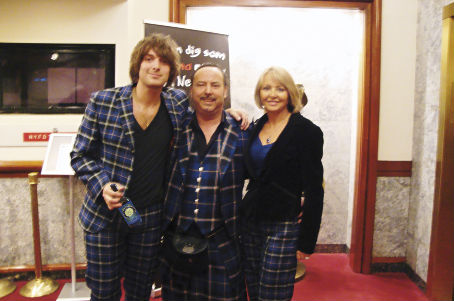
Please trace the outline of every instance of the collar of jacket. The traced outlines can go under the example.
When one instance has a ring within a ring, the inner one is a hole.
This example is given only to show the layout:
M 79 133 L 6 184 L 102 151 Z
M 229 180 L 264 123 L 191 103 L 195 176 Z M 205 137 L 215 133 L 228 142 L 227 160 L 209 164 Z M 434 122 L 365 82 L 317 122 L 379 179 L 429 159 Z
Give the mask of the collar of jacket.
M 273 157 L 282 153 L 282 149 L 286 147 L 291 141 L 293 130 L 298 121 L 302 114 L 298 113 L 292 113 L 287 124 L 284 128 L 282 132 L 272 146 L 265 158 L 264 165 L 262 170 L 266 173 L 266 168 L 269 164 Z M 255 122 L 249 139 L 246 147 L 244 150 L 244 155 L 245 165 L 249 174 L 251 179 L 254 182 L 266 181 L 266 176 L 262 177 L 258 177 L 261 175 L 256 175 L 254 169 L 252 165 L 252 161 L 250 153 L 250 148 L 252 143 L 257 137 L 264 125 L 268 120 L 267 114 L 265 114 Z
M 221 181 L 233 158 L 236 149 L 237 139 L 239 139 L 239 131 L 241 131 L 239 124 L 228 114 L 224 112 L 225 116 L 225 123 L 223 132 L 215 139 L 217 140 L 222 138 L 220 145 L 217 149 L 217 176 L 219 176 Z M 195 111 L 191 114 L 187 114 L 185 120 L 181 139 L 182 143 L 180 147 L 178 159 L 180 167 L 180 171 L 184 178 L 186 174 L 187 164 L 189 161 L 189 151 L 191 148 L 193 136 L 193 130 L 190 123 L 195 116 Z M 217 144 L 216 140 L 213 144 Z
M 128 85 L 123 87 L 118 90 L 118 97 L 116 97 L 116 101 L 115 105 L 119 108 L 120 112 L 120 121 L 124 130 L 126 136 L 130 140 L 130 144 L 133 148 L 134 144 L 134 140 L 133 136 L 134 130 L 134 118 L 133 111 L 132 92 L 135 85 Z M 175 135 L 180 127 L 180 121 L 187 110 L 182 106 L 177 104 L 177 100 L 172 93 L 172 88 L 163 87 L 160 96 L 164 102 L 172 124 L 175 137 Z

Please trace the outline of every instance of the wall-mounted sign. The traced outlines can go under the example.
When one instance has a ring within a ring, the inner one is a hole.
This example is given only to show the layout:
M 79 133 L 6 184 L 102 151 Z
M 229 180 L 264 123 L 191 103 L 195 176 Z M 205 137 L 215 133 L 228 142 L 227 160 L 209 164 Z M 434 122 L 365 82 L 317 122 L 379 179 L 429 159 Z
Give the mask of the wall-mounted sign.
M 23 135 L 23 142 L 47 142 L 51 133 L 52 132 L 24 132 Z

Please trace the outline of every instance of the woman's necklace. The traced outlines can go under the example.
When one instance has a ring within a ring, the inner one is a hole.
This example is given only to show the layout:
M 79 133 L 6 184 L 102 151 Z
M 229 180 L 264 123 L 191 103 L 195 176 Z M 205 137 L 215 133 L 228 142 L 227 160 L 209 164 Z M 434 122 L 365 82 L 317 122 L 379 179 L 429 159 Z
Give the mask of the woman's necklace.
M 268 122 L 266 123 L 267 127 L 265 135 L 265 140 L 266 144 L 270 144 L 279 137 L 283 129 L 287 123 L 290 116 L 291 115 L 288 115 L 273 126 Z

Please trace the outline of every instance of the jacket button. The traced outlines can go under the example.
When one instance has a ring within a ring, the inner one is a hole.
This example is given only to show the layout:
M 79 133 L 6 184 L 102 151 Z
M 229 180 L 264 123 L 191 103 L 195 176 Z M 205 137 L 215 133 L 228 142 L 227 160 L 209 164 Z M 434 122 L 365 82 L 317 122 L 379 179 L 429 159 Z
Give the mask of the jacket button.
M 203 167 L 199 167 L 199 171 L 203 171 L 204 170 Z
M 195 209 L 194 211 L 194 215 L 195 213 L 197 216 L 199 209 Z

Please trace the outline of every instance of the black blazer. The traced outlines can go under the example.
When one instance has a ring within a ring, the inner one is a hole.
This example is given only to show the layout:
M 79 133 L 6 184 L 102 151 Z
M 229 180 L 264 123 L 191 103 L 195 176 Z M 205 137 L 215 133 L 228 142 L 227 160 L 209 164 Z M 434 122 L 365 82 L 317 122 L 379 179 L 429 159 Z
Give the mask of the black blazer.
M 293 113 L 290 117 L 288 123 L 265 157 L 263 169 L 259 175 L 255 175 L 251 159 L 250 150 L 252 141 L 256 138 L 268 119 L 265 113 L 255 124 L 245 151 L 244 157 L 245 163 L 250 179 L 241 209 L 244 218 L 254 218 L 261 221 L 283 221 L 293 219 L 303 210 L 303 214 L 298 243 L 298 250 L 307 253 L 313 253 L 319 232 L 323 207 L 324 190 L 322 186 L 323 180 L 323 166 L 321 161 L 323 153 L 323 134 L 320 128 L 299 113 Z M 301 196 L 304 191 L 304 206 L 301 208 Z

